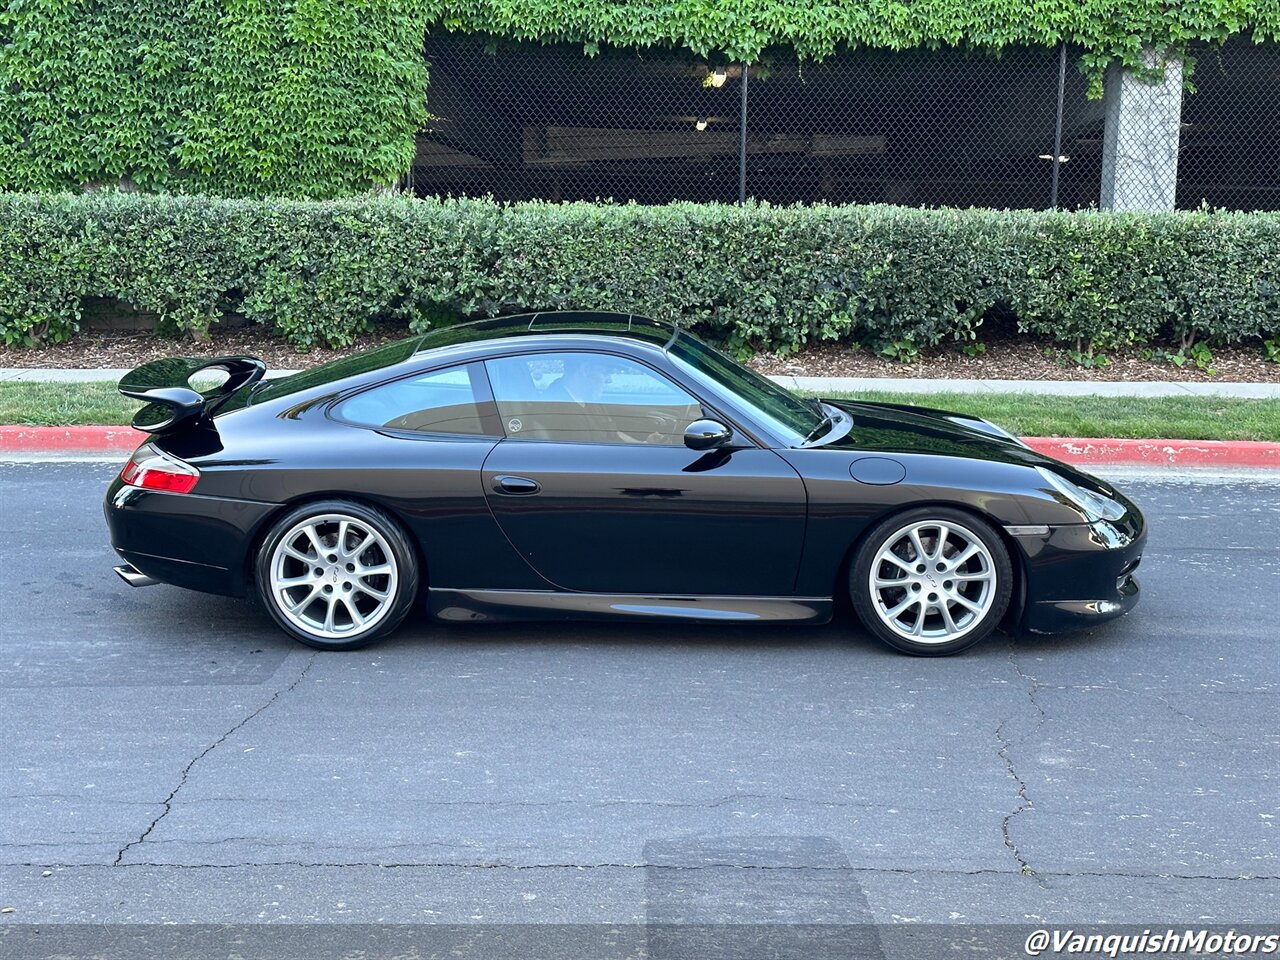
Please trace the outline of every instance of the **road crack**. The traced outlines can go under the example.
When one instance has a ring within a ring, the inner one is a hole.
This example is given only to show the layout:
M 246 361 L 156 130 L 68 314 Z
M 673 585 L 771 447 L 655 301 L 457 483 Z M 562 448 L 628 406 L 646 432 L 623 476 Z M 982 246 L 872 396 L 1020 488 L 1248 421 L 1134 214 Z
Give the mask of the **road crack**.
M 1005 734 L 1005 727 L 1013 721 L 1013 715 L 1001 721 L 994 732 L 999 745 L 998 754 L 1004 762 L 1009 776 L 1016 783 L 1018 803 L 1014 810 L 1004 816 L 1001 825 L 1003 842 L 1017 863 L 1021 874 L 1034 877 L 1036 872 L 1018 847 L 1012 836 L 1011 827 L 1013 820 L 1035 806 L 1028 792 L 1026 781 L 1018 771 L 1012 756 L 1013 741 Z M 1036 697 L 1041 683 L 1037 678 L 1024 672 L 1018 662 L 1011 638 L 1008 659 L 1014 672 L 1026 685 L 1026 696 L 1037 712 L 1033 731 L 1038 730 L 1046 718 L 1046 713 Z
M 286 686 L 276 690 L 267 701 L 236 723 L 186 764 L 182 770 L 177 784 L 167 797 L 162 801 L 163 810 L 146 828 L 137 839 L 127 842 L 119 851 L 112 865 L 117 866 L 122 865 L 124 856 L 133 848 L 143 843 L 156 828 L 171 812 L 176 797 L 185 785 L 192 770 L 200 761 L 210 754 L 229 738 L 270 707 L 279 699 L 293 690 L 302 682 L 318 654 L 312 653 L 295 679 Z

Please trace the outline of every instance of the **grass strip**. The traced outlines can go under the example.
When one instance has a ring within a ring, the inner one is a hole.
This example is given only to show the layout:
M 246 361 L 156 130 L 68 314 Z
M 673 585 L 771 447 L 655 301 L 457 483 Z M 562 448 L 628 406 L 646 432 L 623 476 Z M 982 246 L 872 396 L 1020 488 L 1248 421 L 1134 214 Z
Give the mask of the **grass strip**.
M 108 425 L 128 424 L 141 404 L 119 394 L 114 381 L 71 383 L 18 381 L 14 382 L 0 382 L 0 424 L 58 426 L 91 424 Z
M 1185 396 L 1155 397 L 1066 396 L 1001 393 L 932 394 L 869 392 L 848 398 L 910 404 L 984 417 L 1018 436 L 1243 440 L 1280 442 L 1280 400 Z
M 931 394 L 870 392 L 858 394 L 832 394 L 837 397 L 911 404 L 982 416 L 1021 436 L 1045 436 L 1246 440 L 1280 442 L 1280 400 L 1183 396 L 1165 397 L 1124 397 L 1028 395 L 1004 393 Z M 128 424 L 139 404 L 119 395 L 113 382 L 59 383 L 29 382 L 0 382 L 0 423 L 26 425 Z

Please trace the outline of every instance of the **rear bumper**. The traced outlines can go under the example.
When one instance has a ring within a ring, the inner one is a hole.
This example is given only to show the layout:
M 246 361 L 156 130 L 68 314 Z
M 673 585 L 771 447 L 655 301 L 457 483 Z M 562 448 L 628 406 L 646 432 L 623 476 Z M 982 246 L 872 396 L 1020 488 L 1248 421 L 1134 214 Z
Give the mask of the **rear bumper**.
M 235 569 L 124 550 L 116 547 L 117 555 L 139 573 L 154 583 L 162 583 L 208 593 L 237 597 L 244 596 L 247 591 L 247 582 L 242 572 Z
M 1024 555 L 1026 578 L 1026 601 L 1020 626 L 1024 631 L 1048 633 L 1085 628 L 1127 614 L 1140 599 L 1140 584 L 1134 574 L 1140 563 L 1146 542 L 1146 532 L 1141 517 L 1118 524 L 1104 522 L 1049 527 L 1047 533 L 1015 537 Z
M 146 490 L 126 485 L 117 478 L 108 490 L 103 507 L 113 549 L 127 563 L 150 580 L 204 592 L 234 596 L 245 596 L 249 587 L 246 558 L 250 544 L 264 520 L 277 508 L 276 504 Z

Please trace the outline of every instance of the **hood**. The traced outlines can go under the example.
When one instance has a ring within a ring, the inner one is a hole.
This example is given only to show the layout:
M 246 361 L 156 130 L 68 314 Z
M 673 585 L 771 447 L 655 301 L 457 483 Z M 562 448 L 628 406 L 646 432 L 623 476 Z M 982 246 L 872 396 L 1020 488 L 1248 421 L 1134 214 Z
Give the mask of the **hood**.
M 823 400 L 852 416 L 853 426 L 844 436 L 811 449 L 833 449 L 853 454 L 871 451 L 893 454 L 923 454 L 942 457 L 951 456 L 1031 467 L 1048 467 L 1056 474 L 1087 489 L 1120 503 L 1128 513 L 1121 527 L 1133 537 L 1142 529 L 1143 521 L 1137 507 L 1110 484 L 1079 469 L 1026 447 L 989 422 L 969 415 L 907 405 L 843 400 Z M 1046 490 L 1048 494 L 1066 504 L 1067 499 Z
M 1050 464 L 1060 465 L 1054 460 L 1025 447 L 988 422 L 972 416 L 916 406 L 823 398 L 824 402 L 849 414 L 854 422 L 847 435 L 819 447 L 826 449 L 891 452 L 963 457 L 1036 466 Z

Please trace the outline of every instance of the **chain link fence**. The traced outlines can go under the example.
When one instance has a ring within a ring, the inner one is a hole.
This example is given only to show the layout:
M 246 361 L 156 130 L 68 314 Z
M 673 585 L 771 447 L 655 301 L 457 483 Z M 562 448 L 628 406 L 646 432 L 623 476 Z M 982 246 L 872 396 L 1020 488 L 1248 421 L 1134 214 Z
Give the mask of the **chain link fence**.
M 1196 92 L 1183 94 L 1176 205 L 1181 208 L 1212 207 L 1245 210 L 1280 210 L 1280 42 L 1258 45 L 1238 38 L 1221 47 L 1202 45 L 1193 49 L 1195 64 L 1190 80 Z
M 1016 48 L 997 56 L 958 50 L 887 52 L 858 50 L 818 63 L 803 63 L 786 51 L 770 51 L 752 66 L 705 61 L 675 50 L 605 51 L 588 58 L 578 45 L 544 46 L 447 35 L 428 37 L 426 54 L 432 69 L 427 105 L 434 119 L 421 136 L 409 182 L 417 195 L 490 195 L 500 200 L 737 201 L 742 195 L 777 203 L 821 202 L 1041 209 L 1103 206 L 1132 209 L 1213 207 L 1280 210 L 1280 44 L 1256 45 L 1245 39 L 1195 50 L 1194 90 L 1184 91 L 1178 64 L 1157 84 L 1112 70 L 1105 100 L 1089 100 L 1076 49 Z
M 1014 49 L 998 59 L 960 51 L 862 52 L 808 65 L 782 55 L 764 63 L 748 90 L 748 193 L 761 198 L 780 201 L 884 202 L 912 206 L 1049 207 L 1051 203 L 1060 57 L 1051 50 Z M 1077 70 L 1070 73 L 1070 97 L 1084 110 L 1084 83 Z M 1059 178 L 1071 165 L 1059 163 Z
M 738 96 L 726 73 L 718 80 L 706 64 L 682 53 L 606 51 L 595 57 L 584 57 L 581 47 L 504 43 L 494 48 L 470 37 L 431 37 L 426 48 L 431 71 L 427 106 L 434 119 L 419 143 L 413 171 L 413 189 L 420 195 L 444 194 L 491 195 L 500 200 L 541 198 L 549 200 L 608 199 L 661 203 L 677 199 L 732 202 L 738 199 Z

